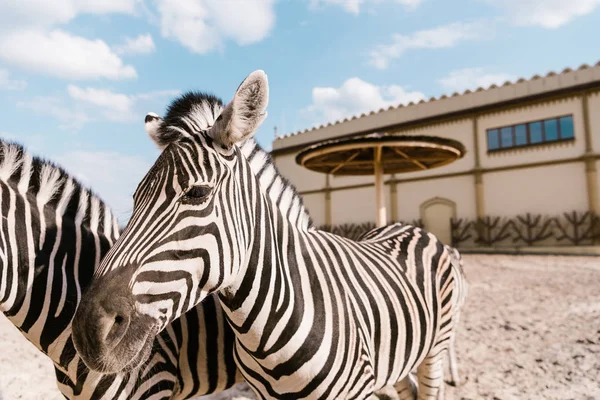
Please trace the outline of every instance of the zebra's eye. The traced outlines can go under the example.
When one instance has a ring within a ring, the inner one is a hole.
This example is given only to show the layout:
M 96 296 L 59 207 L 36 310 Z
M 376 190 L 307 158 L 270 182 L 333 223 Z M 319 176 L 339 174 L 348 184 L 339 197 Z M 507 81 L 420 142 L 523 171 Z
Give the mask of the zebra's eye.
M 188 189 L 182 199 L 184 203 L 194 204 L 198 204 L 204 201 L 209 196 L 212 191 L 211 187 L 207 185 L 195 185 Z

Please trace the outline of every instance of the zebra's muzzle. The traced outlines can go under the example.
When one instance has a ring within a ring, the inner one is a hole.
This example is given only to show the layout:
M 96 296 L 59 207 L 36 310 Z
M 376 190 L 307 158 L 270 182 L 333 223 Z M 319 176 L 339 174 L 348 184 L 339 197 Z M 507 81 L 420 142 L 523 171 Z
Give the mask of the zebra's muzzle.
M 143 364 L 149 357 L 156 332 L 157 321 L 145 315 L 138 314 L 135 309 L 135 303 L 127 285 L 128 281 L 121 270 L 115 274 L 110 273 L 95 280 L 84 294 L 72 322 L 73 339 L 75 347 L 85 364 L 92 370 L 106 374 L 132 370 Z

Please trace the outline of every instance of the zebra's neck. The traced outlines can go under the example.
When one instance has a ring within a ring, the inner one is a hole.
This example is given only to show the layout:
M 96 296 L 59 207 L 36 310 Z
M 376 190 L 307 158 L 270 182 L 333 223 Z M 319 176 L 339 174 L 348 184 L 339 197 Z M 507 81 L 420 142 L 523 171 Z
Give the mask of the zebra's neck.
M 240 147 L 243 154 L 249 162 L 253 174 L 257 177 L 261 191 L 265 194 L 267 199 L 280 211 L 281 215 L 285 216 L 291 224 L 301 230 L 307 230 L 313 226 L 312 220 L 300 196 L 293 185 L 279 172 L 274 163 L 270 154 L 264 151 L 252 137 L 243 143 Z
M 118 237 L 118 225 L 109 208 L 97 197 L 57 166 L 30 155 L 20 146 L 12 143 L 0 142 L 0 205 L 3 217 L 0 222 L 0 305 L 2 310 L 32 343 L 52 358 L 55 363 L 63 364 L 71 359 L 60 359 L 64 349 L 70 345 L 70 323 L 80 299 L 81 293 L 91 280 L 102 255 Z
M 257 352 L 258 356 L 268 352 L 271 347 L 275 345 L 274 340 L 289 324 L 294 325 L 301 319 L 305 307 L 310 307 L 312 300 L 309 293 L 309 303 L 305 303 L 306 295 L 302 289 L 302 285 L 307 285 L 305 265 L 297 265 L 303 256 L 300 244 L 306 235 L 312 235 L 317 231 L 300 229 L 272 202 L 267 193 L 262 192 L 257 200 L 259 204 L 254 207 L 256 211 L 250 235 L 250 245 L 245 261 L 237 272 L 231 284 L 221 295 L 222 302 L 233 328 L 244 347 Z M 264 326 L 274 324 L 278 327 L 271 330 L 273 336 L 269 339 L 264 334 Z M 247 190 L 259 192 L 260 181 L 256 178 Z M 256 315 L 255 311 L 259 309 L 263 312 L 270 311 L 264 315 Z M 248 291 L 249 287 L 257 289 Z

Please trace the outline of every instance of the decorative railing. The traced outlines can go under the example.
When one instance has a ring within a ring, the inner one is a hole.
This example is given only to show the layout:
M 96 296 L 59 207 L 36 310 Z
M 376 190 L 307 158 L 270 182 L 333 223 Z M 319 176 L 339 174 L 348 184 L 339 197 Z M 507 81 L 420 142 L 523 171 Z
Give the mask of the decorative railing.
M 353 240 L 357 240 L 361 235 L 375 228 L 377 224 L 370 222 L 364 223 L 348 223 L 337 225 L 322 225 L 319 229 L 336 234 L 337 235 L 348 238 Z
M 365 233 L 376 228 L 376 224 L 372 222 L 366 222 L 364 223 L 348 223 L 336 225 L 324 225 L 319 227 L 319 229 L 336 234 L 340 236 L 348 238 L 354 240 L 356 240 Z M 423 228 L 423 223 L 420 219 L 409 222 L 399 221 L 400 222 Z
M 460 218 L 451 220 L 452 245 L 456 247 L 464 247 L 479 246 L 483 247 L 512 246 L 577 246 L 597 244 L 600 240 L 600 216 L 589 212 L 570 211 L 557 216 L 551 216 L 528 213 L 511 217 L 488 216 L 473 220 Z
M 600 244 L 600 216 L 589 212 L 571 211 L 555 216 L 528 213 L 511 217 L 491 216 L 475 219 L 455 218 L 450 221 L 452 240 L 452 245 L 459 248 L 472 247 L 505 247 L 546 246 L 580 246 Z M 355 240 L 365 233 L 375 228 L 375 224 L 371 222 L 364 223 L 348 223 L 337 225 L 321 225 L 320 229 Z M 414 226 L 425 227 L 421 219 L 404 222 Z

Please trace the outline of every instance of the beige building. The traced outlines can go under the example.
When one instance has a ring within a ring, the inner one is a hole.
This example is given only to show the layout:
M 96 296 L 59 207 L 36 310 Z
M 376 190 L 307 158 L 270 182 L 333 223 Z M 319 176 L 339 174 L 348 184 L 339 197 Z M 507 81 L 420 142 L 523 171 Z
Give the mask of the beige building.
M 296 155 L 308 146 L 327 140 L 376 133 L 389 135 L 432 136 L 457 140 L 465 146 L 467 152 L 461 159 L 440 168 L 385 176 L 387 221 L 402 221 L 423 226 L 445 241 L 461 248 L 546 249 L 564 247 L 577 251 L 598 251 L 589 247 L 600 240 L 600 111 L 600 62 L 592 67 L 585 65 L 575 70 L 567 69 L 560 73 L 549 73 L 545 77 L 535 76 L 530 79 L 452 95 L 369 113 L 277 138 L 273 144 L 272 154 L 279 169 L 297 186 L 316 224 L 341 231 L 366 229 L 376 221 L 373 176 L 352 176 L 338 177 L 310 171 L 296 163 Z

